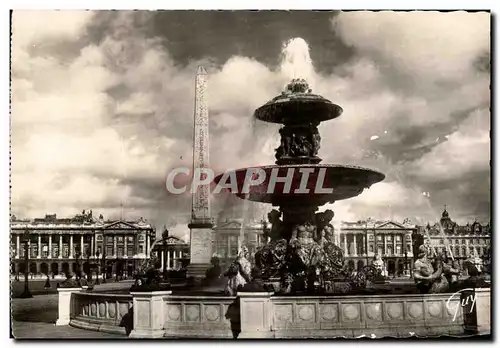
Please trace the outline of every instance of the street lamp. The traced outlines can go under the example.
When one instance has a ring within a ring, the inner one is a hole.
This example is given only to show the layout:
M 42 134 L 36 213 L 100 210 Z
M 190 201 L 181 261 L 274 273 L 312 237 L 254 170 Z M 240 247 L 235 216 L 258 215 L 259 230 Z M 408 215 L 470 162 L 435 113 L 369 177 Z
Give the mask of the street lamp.
M 169 232 L 166 228 L 162 234 L 162 246 L 163 260 L 162 264 L 163 270 L 163 276 L 164 280 L 168 279 L 167 266 L 166 264 L 167 260 L 167 254 L 166 256 L 167 250 L 167 240 L 169 233 Z
M 95 261 L 96 267 L 97 265 L 96 274 L 96 280 L 95 284 L 98 285 L 100 284 L 99 275 L 101 271 L 101 262 L 99 258 L 100 254 L 99 250 L 98 249 L 95 253 L 95 255 L 97 259 L 97 261 Z
M 22 298 L 31 298 L 33 297 L 29 290 L 28 272 L 29 270 L 29 253 L 30 239 L 29 230 L 25 230 L 23 237 L 25 244 L 25 267 L 24 271 L 25 279 L 24 290 L 22 294 L 19 296 Z
M 408 253 L 406 248 L 405 250 L 405 254 L 404 252 L 405 258 L 405 275 L 409 274 L 408 273 Z
M 103 243 L 102 258 L 101 262 L 102 272 L 102 282 L 103 284 L 106 283 L 106 275 L 107 271 L 106 266 L 106 237 L 103 229 Z

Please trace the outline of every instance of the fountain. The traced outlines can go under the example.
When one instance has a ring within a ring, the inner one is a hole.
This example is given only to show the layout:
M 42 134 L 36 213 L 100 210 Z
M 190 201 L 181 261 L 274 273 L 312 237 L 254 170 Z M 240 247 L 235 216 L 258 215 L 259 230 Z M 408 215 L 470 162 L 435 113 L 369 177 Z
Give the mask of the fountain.
M 252 185 L 243 193 L 245 180 L 248 180 L 248 168 L 239 169 L 234 172 L 238 182 L 238 197 L 279 207 L 278 217 L 271 222 L 275 232 L 273 238 L 256 257 L 256 264 L 266 276 L 279 274 L 282 288 L 286 293 L 304 290 L 312 291 L 313 284 L 318 281 L 315 276 L 320 267 L 325 242 L 333 244 L 333 235 L 325 234 L 323 242 L 321 236 L 333 217 L 333 213 L 317 213 L 319 207 L 325 204 L 357 196 L 372 185 L 383 180 L 385 176 L 374 170 L 353 166 L 329 164 L 321 164 L 322 159 L 318 157 L 321 139 L 318 129 L 320 122 L 331 120 L 341 115 L 342 108 L 321 96 L 313 93 L 304 79 L 293 79 L 282 93 L 256 110 L 253 116 L 259 120 L 283 125 L 279 132 L 281 136 L 281 144 L 276 150 L 276 164 L 252 169 L 252 173 L 260 173 L 264 178 L 260 184 Z M 219 184 L 223 176 L 215 177 L 215 182 Z M 341 265 L 344 260 L 331 260 Z M 340 248 L 338 257 L 343 258 Z

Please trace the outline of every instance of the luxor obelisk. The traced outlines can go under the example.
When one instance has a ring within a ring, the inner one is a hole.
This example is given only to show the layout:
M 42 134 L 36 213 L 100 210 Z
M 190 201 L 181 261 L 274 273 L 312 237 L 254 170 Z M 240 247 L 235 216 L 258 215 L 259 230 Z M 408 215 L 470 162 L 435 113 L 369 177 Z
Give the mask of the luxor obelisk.
M 199 187 L 192 197 L 192 210 L 191 221 L 188 226 L 190 229 L 190 263 L 188 267 L 188 277 L 203 278 L 207 269 L 210 267 L 210 262 L 212 254 L 212 243 L 213 221 L 211 216 L 209 195 L 210 195 L 209 185 L 204 185 Z M 198 168 L 209 168 L 209 122 L 208 107 L 206 98 L 207 84 L 207 73 L 203 66 L 199 66 L 196 74 L 195 91 L 194 130 L 193 159 L 193 172 Z

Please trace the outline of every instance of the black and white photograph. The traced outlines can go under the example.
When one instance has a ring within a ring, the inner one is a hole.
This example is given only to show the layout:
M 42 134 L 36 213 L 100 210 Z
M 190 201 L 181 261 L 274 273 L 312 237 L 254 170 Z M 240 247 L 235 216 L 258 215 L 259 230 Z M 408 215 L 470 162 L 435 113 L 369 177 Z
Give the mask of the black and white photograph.
M 391 339 L 401 342 L 428 338 L 491 340 L 493 250 L 492 171 L 492 36 L 494 16 L 489 10 L 407 11 L 309 10 L 43 10 L 15 9 L 10 12 L 10 203 L 9 241 L 10 339 L 34 339 L 277 340 L 366 340 Z

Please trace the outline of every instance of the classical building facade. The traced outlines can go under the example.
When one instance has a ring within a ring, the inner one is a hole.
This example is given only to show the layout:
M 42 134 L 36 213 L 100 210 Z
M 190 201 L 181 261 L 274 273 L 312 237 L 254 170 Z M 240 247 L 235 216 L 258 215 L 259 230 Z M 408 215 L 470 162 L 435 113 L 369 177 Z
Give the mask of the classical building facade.
M 178 270 L 182 269 L 189 259 L 189 254 L 190 246 L 180 238 L 173 236 L 168 236 L 164 238 L 157 239 L 154 243 L 152 247 L 152 251 L 159 260 L 161 260 L 161 270 Z
M 391 221 L 377 221 L 369 219 L 365 221 L 351 222 L 340 222 L 340 228 L 336 229 L 335 234 L 336 244 L 343 249 L 347 265 L 350 269 L 359 269 L 364 266 L 372 264 L 376 254 L 380 254 L 389 275 L 410 275 L 413 265 L 413 245 L 412 237 L 416 230 L 416 226 L 412 224 L 407 220 L 402 223 Z
M 264 227 L 267 223 L 263 222 L 250 222 L 244 224 L 242 219 L 235 219 L 233 220 L 225 220 L 220 222 L 214 227 L 213 242 L 213 248 L 214 252 L 220 259 L 222 265 L 227 265 L 234 260 L 238 255 L 240 245 L 246 245 L 251 255 L 253 255 L 260 246 L 264 244 L 263 235 Z
M 65 275 L 75 272 L 77 265 L 77 254 L 80 258 L 84 274 L 89 272 L 89 264 L 101 264 L 104 257 L 105 266 L 101 273 L 106 272 L 108 277 L 115 275 L 131 276 L 140 261 L 150 257 L 151 244 L 155 237 L 155 232 L 152 226 L 142 218 L 137 221 L 105 221 L 101 215 L 97 219 L 92 216 L 92 211 L 84 212 L 72 218 L 57 218 L 56 214 L 30 220 L 19 220 L 13 217 L 11 223 L 11 240 L 10 244 L 11 252 L 11 274 L 25 273 L 26 266 L 32 275 Z M 26 241 L 29 247 L 29 264 L 26 265 L 24 252 Z
M 428 224 L 420 228 L 419 232 L 422 236 L 424 243 L 437 253 L 445 253 L 449 256 L 458 260 L 461 266 L 466 259 L 477 256 L 483 257 L 488 253 L 491 246 L 491 228 L 489 223 L 483 225 L 476 221 L 465 225 L 459 225 L 450 218 L 449 213 L 445 207 L 440 220 L 433 225 Z

